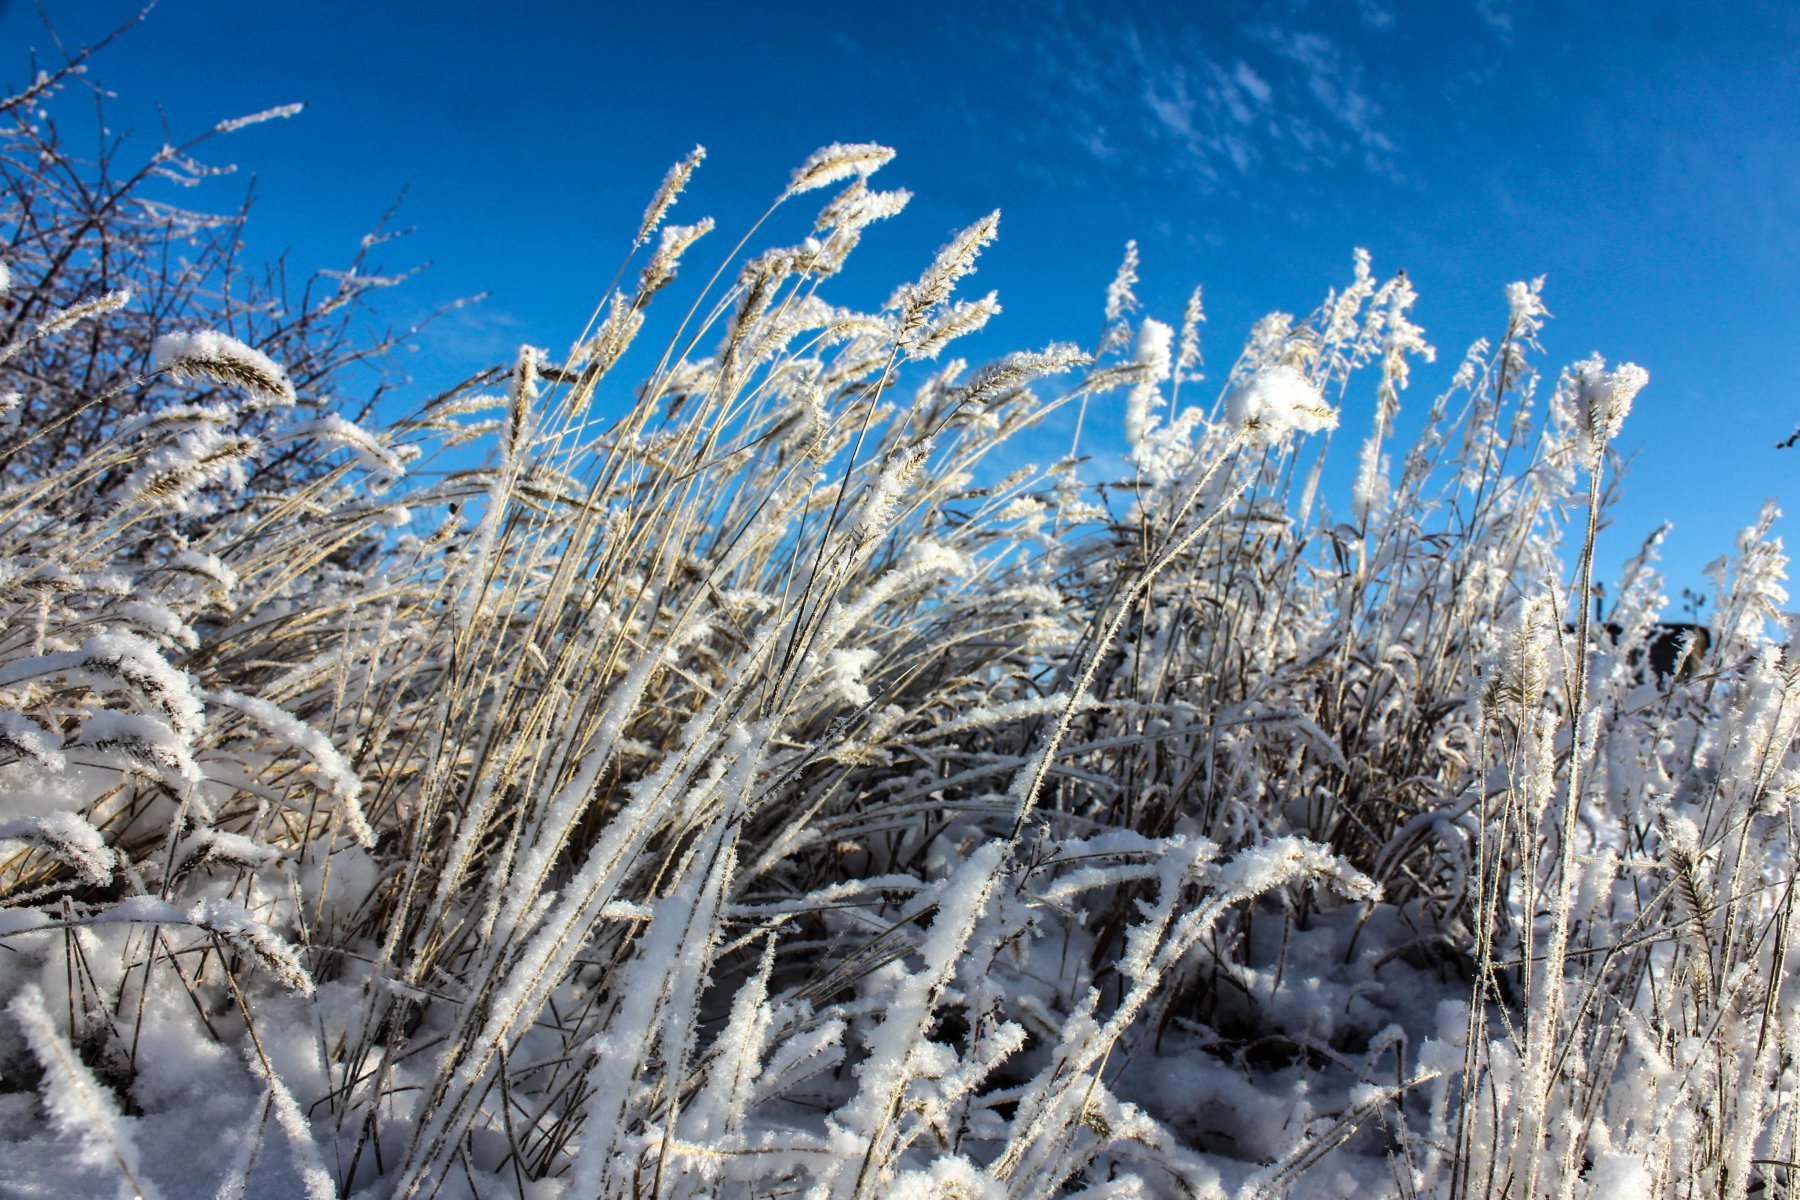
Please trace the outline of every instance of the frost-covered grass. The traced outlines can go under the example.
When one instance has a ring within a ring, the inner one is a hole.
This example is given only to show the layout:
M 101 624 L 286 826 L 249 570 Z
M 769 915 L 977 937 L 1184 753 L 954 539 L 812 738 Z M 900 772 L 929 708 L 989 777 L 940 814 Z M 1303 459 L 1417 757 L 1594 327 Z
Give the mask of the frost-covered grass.
M 4 392 L 71 386 L 85 355 L 133 365 L 106 401 L 119 420 L 16 423 L 0 443 L 0 1177 L 32 1195 L 621 1197 L 1652 1196 L 1793 1195 L 1800 1015 L 1792 931 L 1800 679 L 1769 632 L 1786 566 L 1766 513 L 1721 572 L 1709 644 L 1670 680 L 1638 666 L 1662 605 L 1648 544 L 1591 620 L 1592 539 L 1617 471 L 1609 446 L 1644 373 L 1593 361 L 1541 378 L 1539 285 L 1514 284 L 1495 339 L 1470 348 L 1406 446 L 1394 421 L 1425 343 L 1405 277 L 1380 282 L 1365 258 L 1311 317 L 1262 320 L 1230 369 L 1199 377 L 1198 298 L 1179 329 L 1138 314 L 1127 259 L 1097 348 L 1024 351 L 973 368 L 947 351 L 997 307 L 954 294 L 996 225 L 972 226 L 876 313 L 831 305 L 830 282 L 868 225 L 905 205 L 867 182 L 889 151 L 834 145 L 802 165 L 778 203 L 797 206 L 834 187 L 808 240 L 684 272 L 711 226 L 665 223 L 699 155 L 672 171 L 637 232 L 637 285 L 610 294 L 570 355 L 531 349 L 384 429 L 315 409 L 279 352 L 206 327 L 132 325 L 130 298 L 34 313 L 51 256 L 15 240 Z M 1060 408 L 1128 429 L 1130 478 L 1103 482 L 1074 460 L 1023 467 L 1008 443 Z M 1347 512 L 1329 516 L 1320 466 L 1329 428 L 1366 432 Z

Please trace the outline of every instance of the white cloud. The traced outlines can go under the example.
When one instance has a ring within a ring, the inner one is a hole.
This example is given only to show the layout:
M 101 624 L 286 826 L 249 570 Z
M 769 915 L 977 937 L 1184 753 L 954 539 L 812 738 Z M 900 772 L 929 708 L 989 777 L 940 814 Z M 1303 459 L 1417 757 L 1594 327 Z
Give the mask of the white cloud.
M 1396 175 L 1397 147 L 1358 48 L 1306 27 L 1241 26 L 1221 28 L 1147 14 L 1135 20 L 1077 7 L 1039 24 L 1016 52 L 1033 60 L 1031 76 L 1040 80 L 1039 107 L 1064 137 L 1113 170 L 1127 162 L 1146 174 L 1180 173 L 1207 190 L 1231 190 L 1270 168 L 1301 173 L 1347 163 L 1383 175 Z M 1381 0 L 1358 0 L 1361 25 L 1371 30 L 1387 29 L 1394 19 Z
M 1199 137 L 1194 124 L 1195 102 L 1187 92 L 1185 80 L 1178 76 L 1165 82 L 1170 92 L 1166 96 L 1153 81 L 1145 90 L 1144 99 L 1156 117 L 1168 131 L 1185 142 L 1198 143 Z
M 1385 32 L 1393 28 L 1396 22 L 1396 13 L 1378 0 L 1355 0 L 1357 15 L 1363 26 L 1373 32 Z
M 1502 42 L 1510 44 L 1514 30 L 1514 18 L 1512 10 L 1512 0 L 1475 0 L 1475 12 L 1482 21 Z
M 1232 79 L 1260 104 L 1267 104 L 1273 94 L 1270 85 L 1264 80 L 1246 63 L 1240 59 L 1232 71 Z
M 1380 126 L 1382 110 L 1364 89 L 1362 64 L 1348 55 L 1341 46 L 1316 33 L 1264 28 L 1256 35 L 1271 51 L 1294 67 L 1306 89 L 1326 117 L 1352 136 L 1365 153 L 1365 160 L 1374 169 L 1387 169 L 1395 146 Z

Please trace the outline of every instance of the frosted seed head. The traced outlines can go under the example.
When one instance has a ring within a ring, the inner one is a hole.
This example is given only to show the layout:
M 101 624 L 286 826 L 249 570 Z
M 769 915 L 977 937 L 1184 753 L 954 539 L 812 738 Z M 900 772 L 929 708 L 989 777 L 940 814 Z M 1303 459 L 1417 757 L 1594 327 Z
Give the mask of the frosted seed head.
M 1000 212 L 995 210 L 960 233 L 940 249 L 932 265 L 917 282 L 901 286 L 884 307 L 899 312 L 903 335 L 919 328 L 928 311 L 948 298 L 957 280 L 970 273 L 980 252 L 996 236 Z
M 815 151 L 795 172 L 792 180 L 784 193 L 784 198 L 826 186 L 854 175 L 864 179 L 892 159 L 895 152 L 890 148 L 873 143 L 849 144 L 835 143 Z
M 60 771 L 66 761 L 60 751 L 60 739 L 28 718 L 15 712 L 0 709 L 0 753 L 33 762 L 42 767 Z
M 36 327 L 38 336 L 52 336 L 88 318 L 124 307 L 131 301 L 132 293 L 127 289 L 122 289 L 71 305 L 52 314 Z
M 184 434 L 174 443 L 151 452 L 123 483 L 119 496 L 124 505 L 166 506 L 182 512 L 195 512 L 195 492 L 222 481 L 233 488 L 245 486 L 247 467 L 262 448 L 257 440 L 243 435 L 224 435 L 205 426 Z
M 294 951 L 284 940 L 238 905 L 227 900 L 205 899 L 196 903 L 186 915 L 190 923 L 220 939 L 248 960 L 255 963 L 289 991 L 305 996 L 313 995 L 315 985 Z
M 984 403 L 1004 395 L 1036 379 L 1053 374 L 1059 374 L 1091 362 L 1090 356 L 1071 343 L 1055 343 L 1040 352 L 1015 352 L 977 369 L 966 384 L 957 390 L 954 401 L 958 404 Z
M 706 152 L 704 146 L 696 145 L 687 157 L 673 166 L 666 175 L 646 210 L 633 245 L 640 246 L 645 243 L 684 189 L 693 173 L 704 159 Z
M 220 604 L 229 604 L 232 592 L 237 588 L 239 582 L 237 574 L 219 558 L 213 554 L 187 550 L 177 554 L 170 560 L 165 569 L 177 574 L 200 580 Z
M 510 379 L 507 400 L 507 416 L 501 430 L 501 449 L 509 462 L 527 448 L 534 423 L 533 412 L 538 396 L 540 350 L 528 344 L 520 347 Z
M 904 189 L 882 192 L 870 190 L 864 179 L 859 177 L 822 209 L 812 231 L 818 235 L 833 229 L 853 234 L 875 221 L 891 218 L 901 212 L 912 198 L 912 194 Z
M 91 637 L 82 644 L 80 668 L 94 677 L 136 692 L 161 713 L 176 736 L 186 741 L 196 736 L 204 729 L 204 715 L 200 701 L 193 693 L 189 677 L 169 663 L 155 645 L 135 635 L 123 634 L 105 634 Z
M 1196 286 L 1185 306 L 1176 365 L 1177 374 L 1187 375 L 1203 363 L 1200 343 L 1199 326 L 1205 322 L 1201 287 Z
M 119 855 L 106 843 L 102 833 L 77 814 L 63 811 L 0 824 L 0 837 L 21 841 L 42 850 L 73 868 L 89 884 L 102 887 L 111 882 Z
M 1508 709 L 1520 710 L 1534 707 L 1540 703 L 1550 683 L 1558 630 L 1554 607 L 1548 597 L 1540 596 L 1525 603 L 1511 623 L 1512 629 L 1503 646 L 1485 665 L 1480 699 L 1484 710 L 1492 715 Z
M 1136 241 L 1127 241 L 1125 252 L 1115 278 L 1108 286 L 1105 319 L 1109 325 L 1120 321 L 1130 312 L 1137 308 L 1138 301 L 1132 289 L 1138 280 L 1139 254 Z
M 1534 337 L 1550 314 L 1542 302 L 1541 293 L 1545 283 L 1545 277 L 1540 276 L 1530 282 L 1515 281 L 1505 288 L 1510 311 L 1509 330 L 1516 336 L 1528 339 Z
M 241 388 L 258 398 L 272 402 L 291 404 L 296 402 L 295 391 L 282 369 L 268 356 L 229 336 L 214 331 L 164 334 L 153 343 L 153 359 L 155 368 L 179 380 L 197 379 Z
M 197 784 L 201 778 L 199 767 L 194 761 L 186 739 L 166 722 L 150 716 L 109 710 L 90 713 L 83 724 L 74 744 L 117 754 L 134 770 L 140 770 L 173 783 Z
M 699 239 L 712 231 L 714 223 L 712 218 L 705 218 L 696 224 L 667 226 L 663 229 L 659 246 L 640 276 L 639 297 L 640 304 L 674 279 L 682 255 Z
M 1606 370 L 1604 359 L 1595 355 L 1572 367 L 1571 377 L 1575 416 L 1583 456 L 1591 460 L 1596 459 L 1620 430 L 1636 395 L 1648 382 L 1648 372 L 1636 364 L 1626 363 L 1611 371 Z

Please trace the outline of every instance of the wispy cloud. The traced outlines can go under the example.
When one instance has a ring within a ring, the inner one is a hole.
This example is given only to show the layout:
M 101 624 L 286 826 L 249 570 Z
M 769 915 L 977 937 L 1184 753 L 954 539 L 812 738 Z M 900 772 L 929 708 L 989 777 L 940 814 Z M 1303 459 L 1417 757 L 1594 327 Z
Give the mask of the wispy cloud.
M 1347 52 L 1343 46 L 1315 33 L 1264 27 L 1252 35 L 1292 69 L 1291 81 L 1304 88 L 1316 104 L 1316 114 L 1348 136 L 1352 145 L 1362 150 L 1367 167 L 1377 171 L 1392 170 L 1395 145 L 1382 128 L 1383 111 L 1364 86 L 1364 70 L 1359 60 Z
M 1373 32 L 1385 32 L 1393 28 L 1397 22 L 1394 10 L 1377 0 L 1355 0 L 1355 7 L 1358 18 L 1365 28 Z
M 1505 43 L 1510 44 L 1514 31 L 1514 18 L 1512 10 L 1512 0 L 1475 0 L 1475 13 L 1492 33 Z
M 1347 165 L 1390 177 L 1399 175 L 1399 148 L 1359 50 L 1344 39 L 1310 28 L 1246 25 L 1214 28 L 1175 23 L 1149 10 L 1130 20 L 1066 9 L 1020 48 L 1033 58 L 1042 86 L 1040 110 L 1069 138 L 1111 169 L 1125 158 L 1147 173 L 1183 175 L 1206 191 L 1235 191 L 1270 169 L 1300 173 Z M 1370 37 L 1393 27 L 1395 15 L 1378 0 L 1359 0 L 1356 19 Z

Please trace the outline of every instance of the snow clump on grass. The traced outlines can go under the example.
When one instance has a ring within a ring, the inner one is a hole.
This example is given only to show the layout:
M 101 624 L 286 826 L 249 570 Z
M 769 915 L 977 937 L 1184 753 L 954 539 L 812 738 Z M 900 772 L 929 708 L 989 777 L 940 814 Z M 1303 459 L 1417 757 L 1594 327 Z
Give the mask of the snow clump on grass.
M 1232 391 L 1226 402 L 1226 421 L 1233 430 L 1240 431 L 1251 445 L 1274 446 L 1294 432 L 1314 432 L 1337 427 L 1337 414 L 1324 399 L 1319 389 L 1296 368 L 1283 364 L 1262 368 Z

